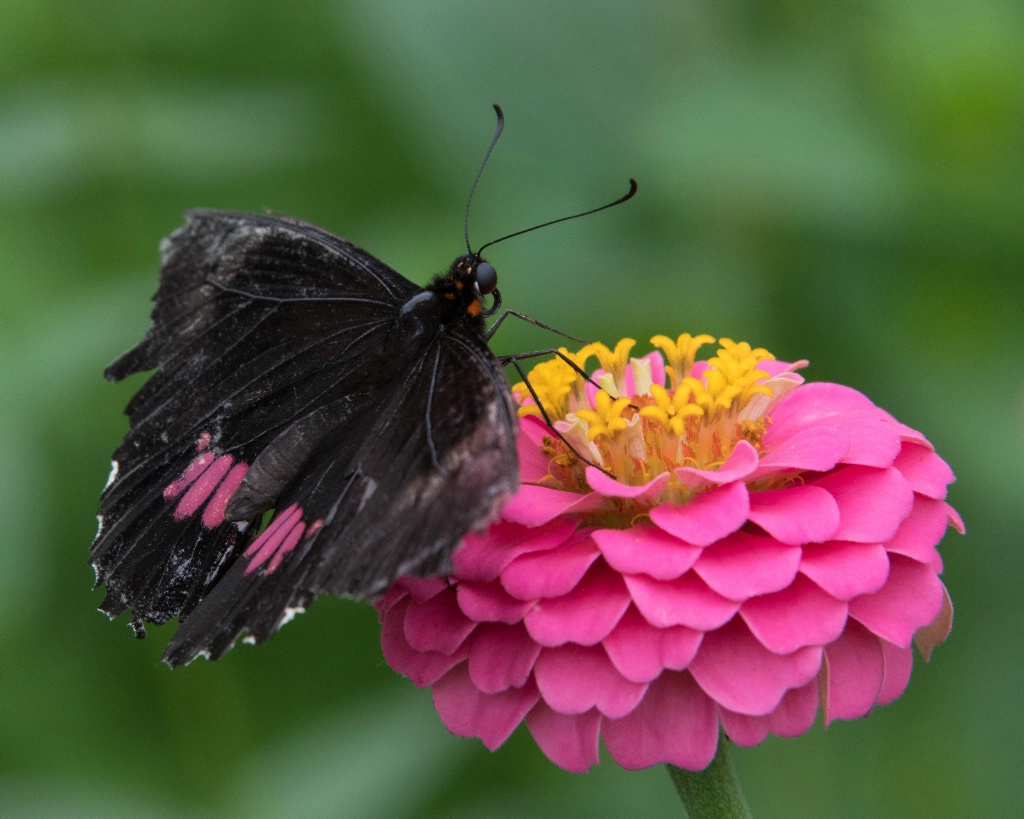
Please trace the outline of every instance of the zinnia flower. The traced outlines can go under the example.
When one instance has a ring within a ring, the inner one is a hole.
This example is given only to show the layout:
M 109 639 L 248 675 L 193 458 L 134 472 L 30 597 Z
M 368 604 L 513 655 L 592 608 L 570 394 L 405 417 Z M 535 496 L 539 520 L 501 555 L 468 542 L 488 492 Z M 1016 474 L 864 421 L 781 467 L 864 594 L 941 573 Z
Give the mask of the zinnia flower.
M 597 762 L 600 739 L 621 767 L 633 769 L 664 763 L 699 771 L 713 759 L 721 728 L 737 745 L 756 745 L 770 733 L 791 737 L 808 731 L 820 709 L 826 721 L 858 718 L 900 696 L 910 679 L 913 641 L 925 658 L 949 633 L 953 615 L 936 546 L 949 523 L 962 532 L 962 521 L 944 499 L 953 474 L 923 435 L 902 424 L 855 390 L 832 383 L 807 383 L 795 372 L 807 363 L 778 363 L 767 351 L 721 338 L 716 356 L 695 363 L 695 351 L 713 337 L 652 338 L 659 352 L 628 360 L 633 340 L 563 354 L 581 367 L 594 356 L 601 366 L 589 384 L 560 358 L 534 367 L 529 382 L 554 428 L 548 426 L 525 383 L 514 387 L 521 414 L 519 444 L 522 487 L 487 532 L 466 536 L 447 578 L 401 578 L 378 602 L 385 659 L 419 686 L 431 686 L 438 714 L 453 734 L 478 737 L 495 750 L 523 720 L 544 753 L 565 770 L 583 771 Z

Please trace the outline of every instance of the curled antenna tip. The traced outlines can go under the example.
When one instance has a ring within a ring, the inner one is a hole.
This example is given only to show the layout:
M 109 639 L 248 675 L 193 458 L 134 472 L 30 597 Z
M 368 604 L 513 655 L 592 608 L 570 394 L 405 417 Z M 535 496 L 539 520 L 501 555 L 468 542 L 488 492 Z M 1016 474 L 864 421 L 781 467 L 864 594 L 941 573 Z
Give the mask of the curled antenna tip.
M 465 241 L 468 254 L 473 254 L 469 237 L 469 216 L 474 193 L 492 152 L 502 132 L 504 123 L 504 116 L 501 107 L 497 104 L 492 104 L 498 118 L 494 134 L 471 187 L 466 206 L 464 225 Z

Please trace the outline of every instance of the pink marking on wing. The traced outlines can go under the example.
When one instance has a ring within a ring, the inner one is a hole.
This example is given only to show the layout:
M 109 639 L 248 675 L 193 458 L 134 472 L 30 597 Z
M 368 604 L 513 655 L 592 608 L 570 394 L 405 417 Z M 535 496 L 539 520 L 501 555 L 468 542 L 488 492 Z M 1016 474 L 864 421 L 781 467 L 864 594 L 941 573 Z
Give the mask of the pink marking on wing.
M 311 538 L 323 527 L 324 521 L 323 519 L 318 519 L 310 523 L 306 531 L 306 537 Z
M 227 504 L 237 489 L 249 468 L 247 463 L 239 462 L 233 466 L 227 476 L 223 479 L 203 512 L 202 521 L 203 525 L 208 528 L 213 528 L 220 525 L 224 522 L 224 516 Z
M 223 455 L 217 459 L 197 477 L 188 490 L 180 500 L 173 514 L 176 520 L 195 514 L 209 498 L 228 472 L 234 460 L 232 455 Z
M 280 547 L 273 556 L 269 564 L 266 569 L 266 573 L 272 573 L 278 567 L 285 556 L 293 550 L 301 538 L 306 528 L 306 523 L 300 523 L 294 526 Z
M 212 439 L 211 433 L 207 432 L 203 432 L 200 436 L 196 443 L 196 451 L 201 453 L 209 447 Z
M 292 504 L 277 516 L 268 527 L 245 552 L 245 556 L 251 557 L 251 561 L 245 571 L 247 575 L 272 558 L 277 551 L 287 542 L 291 540 L 292 533 L 301 519 L 302 509 L 296 504 Z M 301 530 L 299 534 L 287 549 L 293 548 L 301 534 Z M 305 529 L 303 523 L 300 528 Z
M 252 556 L 256 554 L 277 531 L 288 522 L 288 520 L 298 508 L 297 504 L 293 504 L 275 516 L 275 517 L 267 528 L 247 549 L 244 554 L 246 556 Z
M 166 500 L 170 500 L 180 494 L 197 479 L 201 476 L 214 461 L 215 456 L 204 454 L 195 458 L 183 472 L 180 477 L 165 488 L 163 496 Z

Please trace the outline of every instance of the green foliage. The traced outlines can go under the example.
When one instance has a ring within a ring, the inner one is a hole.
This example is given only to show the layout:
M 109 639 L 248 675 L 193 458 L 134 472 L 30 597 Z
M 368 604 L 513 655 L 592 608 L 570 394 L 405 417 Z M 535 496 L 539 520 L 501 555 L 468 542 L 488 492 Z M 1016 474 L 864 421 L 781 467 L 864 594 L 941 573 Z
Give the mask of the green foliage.
M 688 330 L 747 340 L 787 359 L 810 358 L 809 378 L 849 383 L 931 438 L 959 476 L 950 497 L 971 528 L 968 540 L 950 536 L 944 550 L 957 619 L 950 642 L 917 669 L 905 698 L 866 719 L 733 754 L 756 817 L 1017 816 L 1020 808 L 1022 595 L 1022 356 L 1024 165 L 1024 12 L 1012 2 L 722 3 L 287 3 L 231 0 L 169 4 L 0 0 L 0 521 L 0 814 L 7 816 L 316 816 L 461 817 L 674 815 L 679 809 L 664 771 L 625 773 L 609 762 L 583 778 L 554 769 L 521 731 L 497 753 L 446 734 L 424 693 L 392 674 L 380 658 L 375 613 L 367 606 L 325 599 L 258 650 L 240 646 L 223 660 L 170 672 L 157 662 L 168 628 L 137 644 L 123 624 L 103 621 L 86 559 L 107 462 L 126 427 L 121 410 L 138 383 L 106 385 L 101 369 L 143 333 L 157 276 L 157 243 L 193 205 L 288 212 L 342 233 L 421 282 L 460 252 L 463 202 L 493 126 L 490 102 L 505 106 L 508 128 L 474 202 L 474 242 L 606 201 L 639 179 L 640 196 L 621 209 L 514 240 L 491 251 L 507 304 L 576 335 L 608 341 Z M 498 351 L 536 349 L 552 342 L 534 327 L 505 325 Z

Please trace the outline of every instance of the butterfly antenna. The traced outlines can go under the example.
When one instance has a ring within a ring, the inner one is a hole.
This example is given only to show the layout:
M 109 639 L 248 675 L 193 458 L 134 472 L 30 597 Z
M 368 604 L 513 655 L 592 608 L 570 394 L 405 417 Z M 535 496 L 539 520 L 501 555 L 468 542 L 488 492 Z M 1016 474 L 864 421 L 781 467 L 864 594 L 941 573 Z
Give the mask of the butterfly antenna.
M 473 182 L 467 202 L 465 214 L 465 240 L 468 253 L 473 254 L 470 243 L 469 236 L 469 228 L 470 208 L 476 188 L 493 150 L 503 130 L 504 124 L 504 116 L 501 107 L 497 104 L 492 104 L 497 116 L 497 122 L 496 129 L 477 174 Z
M 545 222 L 507 235 L 483 245 L 476 253 L 477 256 L 486 248 L 510 238 L 524 234 L 545 227 L 566 221 L 593 214 L 626 202 L 636 194 L 638 187 L 635 179 L 630 179 L 630 189 L 628 193 L 614 201 L 593 209 Z M 468 227 L 468 207 L 467 209 L 467 229 Z M 468 245 L 468 228 L 467 230 L 467 247 Z

